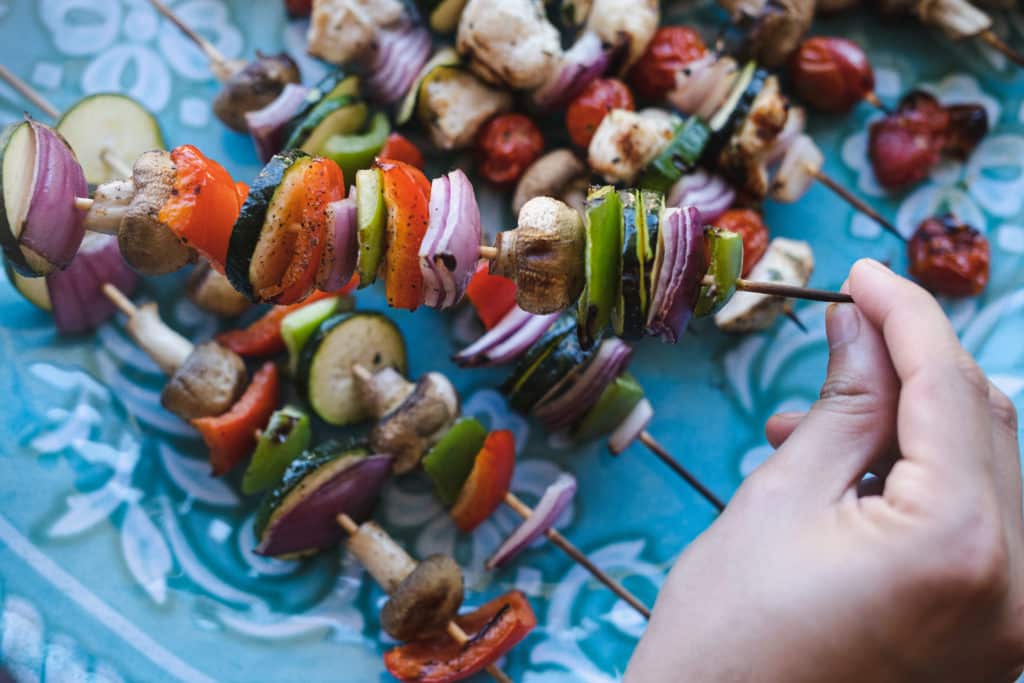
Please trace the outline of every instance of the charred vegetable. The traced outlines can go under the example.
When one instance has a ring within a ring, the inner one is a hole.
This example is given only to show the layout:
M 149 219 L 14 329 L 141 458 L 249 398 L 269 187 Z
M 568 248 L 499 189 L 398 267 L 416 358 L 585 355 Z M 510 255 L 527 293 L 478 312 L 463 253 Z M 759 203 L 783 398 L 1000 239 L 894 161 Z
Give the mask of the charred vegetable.
M 417 466 L 427 450 L 445 434 L 458 414 L 459 408 L 458 395 L 448 379 L 439 373 L 428 373 L 420 379 L 415 388 L 397 407 L 381 417 L 370 433 L 371 448 L 378 452 L 387 453 L 395 457 L 395 471 L 400 474 L 411 470 Z
M 161 404 L 167 409 L 186 420 L 219 415 L 227 411 L 245 390 L 247 375 L 244 363 L 238 355 L 216 342 L 207 342 L 196 347 L 181 367 L 176 370 L 161 393 Z
M 437 553 L 422 560 L 413 571 L 398 584 L 381 610 L 381 625 L 388 634 L 399 641 L 410 641 L 443 633 L 449 621 L 456 616 L 463 599 L 463 577 L 459 567 L 452 558 Z
M 292 406 L 286 406 L 273 413 L 265 429 L 261 430 L 253 456 L 245 472 L 242 485 L 243 492 L 247 494 L 257 493 L 273 485 L 280 480 L 292 461 L 308 448 L 311 436 L 310 419 L 306 413 Z
M 271 103 L 288 83 L 298 84 L 301 79 L 298 67 L 287 54 L 265 55 L 257 52 L 257 59 L 239 66 L 226 75 L 223 87 L 214 100 L 212 109 L 218 118 L 235 131 L 243 133 L 248 131 L 245 118 L 245 113 L 261 109 Z
M 234 288 L 224 275 L 210 266 L 209 262 L 205 260 L 198 264 L 189 277 L 186 286 L 187 294 L 190 300 L 203 310 L 225 318 L 229 318 L 239 316 L 251 307 L 252 302 Z

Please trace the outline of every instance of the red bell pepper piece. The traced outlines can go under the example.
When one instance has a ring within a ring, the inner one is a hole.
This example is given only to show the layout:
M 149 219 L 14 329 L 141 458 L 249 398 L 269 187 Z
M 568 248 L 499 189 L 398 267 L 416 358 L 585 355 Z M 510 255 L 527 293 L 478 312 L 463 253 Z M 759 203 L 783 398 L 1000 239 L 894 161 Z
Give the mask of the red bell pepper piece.
M 489 264 L 485 261 L 479 265 L 476 272 L 467 287 L 466 294 L 476 310 L 478 316 L 487 330 L 495 326 L 514 306 L 516 289 L 515 283 L 511 279 L 489 273 Z
M 473 467 L 450 513 L 457 527 L 465 533 L 469 533 L 487 519 L 502 502 L 509 490 L 515 465 L 515 443 L 513 433 L 508 430 L 497 430 L 489 433 L 480 452 L 476 456 Z
M 420 170 L 404 162 L 378 159 L 376 163 L 382 172 L 384 198 L 387 211 L 385 266 L 385 294 L 390 307 L 415 310 L 423 301 L 423 283 L 420 268 L 418 252 L 429 223 L 429 205 L 430 183 Z
M 425 164 L 422 154 L 416 145 L 399 133 L 395 132 L 390 134 L 379 154 L 377 158 L 404 162 L 423 171 Z
M 279 400 L 279 380 L 277 366 L 272 362 L 267 362 L 254 375 L 248 387 L 235 404 L 223 415 L 193 419 L 191 423 L 200 433 L 209 450 L 209 459 L 215 476 L 224 475 L 255 448 L 256 433 L 266 425 Z
M 214 161 L 207 158 L 193 145 L 183 145 L 172 150 L 171 157 L 176 169 L 173 193 L 160 209 L 159 219 L 170 227 L 177 237 L 206 257 L 215 268 L 223 273 L 232 230 L 241 208 L 240 194 L 235 182 L 224 168 Z
M 386 668 L 394 677 L 406 683 L 450 683 L 463 680 L 481 671 L 504 655 L 525 638 L 536 625 L 536 617 L 527 599 L 520 591 L 514 590 L 496 598 L 470 613 L 456 618 L 456 622 L 471 637 L 467 645 L 460 645 L 447 635 L 404 644 L 385 653 L 384 660 Z
M 355 278 L 339 290 L 334 292 L 316 291 L 300 303 L 272 307 L 261 317 L 244 329 L 232 330 L 219 334 L 216 338 L 219 343 L 243 357 L 254 358 L 267 357 L 285 351 L 284 341 L 280 333 L 281 321 L 290 313 L 309 304 L 322 299 L 346 294 L 353 290 L 358 282 Z

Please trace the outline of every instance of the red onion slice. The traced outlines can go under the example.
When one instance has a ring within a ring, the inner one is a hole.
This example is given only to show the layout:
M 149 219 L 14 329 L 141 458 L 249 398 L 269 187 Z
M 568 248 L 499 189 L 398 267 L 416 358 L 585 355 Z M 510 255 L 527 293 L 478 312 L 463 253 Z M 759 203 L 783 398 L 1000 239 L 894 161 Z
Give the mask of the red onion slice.
M 800 107 L 790 107 L 787 114 L 786 123 L 783 129 L 773 142 L 765 158 L 766 164 L 771 165 L 780 161 L 794 142 L 803 132 L 806 126 L 806 114 L 804 109 Z
M 276 153 L 282 150 L 284 142 L 284 129 L 289 120 L 296 114 L 303 104 L 310 89 L 303 86 L 289 83 L 284 88 L 276 99 L 262 109 L 246 112 L 245 119 L 254 142 L 261 161 L 265 163 Z
M 640 436 L 647 427 L 654 415 L 653 407 L 647 399 L 643 398 L 633 409 L 629 414 L 615 429 L 609 437 L 609 449 L 613 454 L 618 455 Z
M 702 223 L 699 211 L 692 206 L 666 209 L 659 234 L 663 249 L 661 265 L 655 264 L 658 275 L 654 296 L 647 323 L 647 331 L 653 335 L 660 335 L 665 342 L 675 343 L 684 330 L 692 313 L 704 271 Z
M 560 315 L 559 313 L 543 315 L 531 314 L 515 305 L 494 327 L 467 348 L 453 356 L 453 360 L 461 367 L 473 367 L 498 365 L 515 360 L 547 332 Z
M 60 333 L 78 333 L 93 330 L 114 315 L 117 309 L 102 290 L 103 284 L 110 283 L 129 296 L 133 293 L 139 281 L 137 273 L 128 266 L 121 255 L 116 236 L 89 232 L 83 240 L 80 250 L 68 268 L 52 273 L 45 278 L 56 327 Z
M 546 490 L 531 514 L 504 542 L 487 562 L 486 567 L 491 570 L 504 564 L 528 547 L 538 538 L 552 528 L 572 502 L 577 489 L 576 479 L 571 474 L 562 473 Z
M 321 264 L 321 271 L 317 276 L 317 286 L 320 290 L 331 292 L 339 289 L 349 282 L 355 270 L 358 252 L 357 237 L 357 208 L 355 200 L 350 197 L 328 204 L 327 211 L 331 226 L 330 241 Z M 326 269 L 323 265 L 330 265 Z
M 600 77 L 607 69 L 611 61 L 611 54 L 604 46 L 600 38 L 596 33 L 589 31 L 580 36 L 569 50 L 563 54 L 560 65 L 550 80 L 535 91 L 532 96 L 534 102 L 544 110 L 562 109 L 594 80 Z
M 717 175 L 710 174 L 703 170 L 698 170 L 690 174 L 685 175 L 673 185 L 668 194 L 667 205 L 676 207 L 693 206 L 699 210 L 701 218 L 705 223 L 711 223 L 731 206 L 735 198 L 735 192 L 732 188 L 724 179 Z
M 464 173 L 458 169 L 432 181 L 430 204 L 430 221 L 419 250 L 420 268 L 424 278 L 424 305 L 442 309 L 451 307 L 461 299 L 478 263 L 482 231 L 480 215 L 472 185 Z
M 559 395 L 541 401 L 534 409 L 534 413 L 548 431 L 554 432 L 568 427 L 582 417 L 595 403 L 608 384 L 623 371 L 628 364 L 632 351 L 628 344 L 617 338 L 612 338 L 602 342 L 597 352 L 582 373 L 568 389 Z
M 366 80 L 368 88 L 376 100 L 386 104 L 392 104 L 404 97 L 430 56 L 432 41 L 429 30 L 417 24 L 409 24 L 397 29 L 379 29 L 377 49 L 366 70 L 367 76 Z
M 31 136 L 25 155 L 19 159 L 9 150 L 4 156 L 5 171 L 8 164 L 32 164 L 22 170 L 32 179 L 28 186 L 31 192 L 23 216 L 15 216 L 9 227 L 21 259 L 13 258 L 12 263 L 27 275 L 44 275 L 69 266 L 84 238 L 84 212 L 75 206 L 75 198 L 88 197 L 88 188 L 83 171 L 73 152 L 61 136 L 47 126 L 28 118 L 25 133 Z

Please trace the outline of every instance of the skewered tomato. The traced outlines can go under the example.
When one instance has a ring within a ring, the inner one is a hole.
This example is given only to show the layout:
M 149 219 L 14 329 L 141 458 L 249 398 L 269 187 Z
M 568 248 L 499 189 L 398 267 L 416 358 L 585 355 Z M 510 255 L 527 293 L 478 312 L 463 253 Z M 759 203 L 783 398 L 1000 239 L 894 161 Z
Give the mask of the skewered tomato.
M 844 38 L 817 36 L 805 40 L 793 56 L 790 68 L 794 88 L 799 97 L 819 111 L 830 113 L 841 113 L 849 111 L 874 89 L 874 74 L 866 55 L 858 44 Z
M 968 103 L 947 106 L 946 110 L 949 116 L 949 121 L 946 132 L 946 138 L 943 150 L 944 152 L 962 160 L 967 158 L 974 150 L 988 131 L 988 118 L 986 109 L 979 104 Z
M 755 211 L 748 209 L 731 209 L 723 213 L 714 223 L 718 228 L 740 234 L 743 241 L 743 263 L 742 276 L 746 277 L 765 254 L 769 241 L 769 233 L 760 215 Z
M 620 80 L 609 78 L 593 80 L 570 104 L 566 114 L 566 123 L 572 143 L 587 149 L 594 134 L 604 117 L 613 109 L 622 109 L 633 110 L 635 106 L 632 94 L 627 86 Z
M 909 270 L 912 276 L 933 293 L 954 297 L 976 296 L 986 287 L 989 278 L 990 252 L 989 241 L 974 228 L 961 222 L 953 214 L 927 219 L 920 224 L 908 244 Z
M 399 133 L 391 133 L 388 137 L 378 156 L 383 159 L 389 159 L 404 162 L 422 170 L 425 165 L 422 154 L 415 144 Z
M 645 52 L 629 72 L 628 79 L 631 86 L 640 97 L 650 99 L 659 99 L 676 85 L 676 74 L 687 66 L 686 65 L 702 57 L 707 51 L 705 43 L 697 32 L 687 27 L 679 26 L 668 26 L 658 29 Z
M 476 142 L 479 156 L 479 167 L 482 176 L 490 182 L 500 185 L 510 184 L 519 180 L 525 169 L 537 159 L 544 150 L 544 142 L 541 132 L 531 119 L 524 115 L 516 113 L 510 113 L 492 117 L 479 131 Z

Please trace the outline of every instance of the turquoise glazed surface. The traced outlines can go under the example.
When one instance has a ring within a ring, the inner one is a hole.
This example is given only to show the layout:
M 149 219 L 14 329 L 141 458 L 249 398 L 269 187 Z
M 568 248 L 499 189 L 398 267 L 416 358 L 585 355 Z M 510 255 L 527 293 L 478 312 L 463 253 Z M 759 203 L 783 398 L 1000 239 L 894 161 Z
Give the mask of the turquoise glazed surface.
M 252 555 L 254 499 L 241 496 L 238 476 L 212 480 L 197 434 L 160 407 L 161 373 L 131 342 L 118 318 L 88 337 L 58 338 L 51 321 L 0 280 L 0 393 L 6 406 L 0 415 L 0 660 L 18 681 L 291 681 L 351 683 L 388 679 L 379 654 L 391 645 L 378 626 L 382 594 L 343 552 L 333 551 L 301 564 L 269 560 Z M 863 195 L 908 233 L 923 216 L 946 204 L 988 235 L 993 249 L 992 283 L 982 297 L 946 305 L 967 347 L 1020 408 L 1024 400 L 1024 76 L 976 45 L 956 45 L 910 21 L 884 26 L 868 15 L 818 23 L 818 33 L 841 33 L 864 43 L 875 65 L 879 97 L 892 105 L 903 91 L 920 84 L 947 100 L 982 101 L 995 124 L 968 163 L 946 162 L 906 195 L 886 195 L 874 184 L 865 155 L 865 124 L 877 115 L 867 104 L 843 119 L 814 118 L 813 132 L 828 157 L 826 172 Z M 470 314 L 387 311 L 379 289 L 359 293 L 359 308 L 385 310 L 408 336 L 411 374 L 446 371 L 463 393 L 465 412 L 515 431 L 521 453 L 513 489 L 531 502 L 564 469 L 578 476 L 581 491 L 560 529 L 602 566 L 650 603 L 676 555 L 715 518 L 711 507 L 638 445 L 614 459 L 600 442 L 574 448 L 552 440 L 535 424 L 511 413 L 495 390 L 503 371 L 457 371 L 447 357 L 473 334 Z M 142 0 L 3 0 L 0 4 L 0 60 L 62 108 L 87 93 L 122 89 L 156 111 L 169 146 L 193 142 L 243 180 L 260 168 L 249 140 L 226 130 L 209 112 L 216 87 L 200 54 Z M 824 305 L 798 305 L 807 334 L 784 320 L 763 334 L 729 338 L 701 320 L 677 347 L 648 341 L 638 345 L 632 368 L 658 411 L 649 430 L 714 490 L 726 498 L 770 452 L 761 431 L 766 418 L 779 409 L 802 409 L 814 400 L 825 369 Z M 530 595 L 540 626 L 502 664 L 515 680 L 536 683 L 616 681 L 643 628 L 643 621 L 552 546 L 538 544 L 501 572 L 486 573 L 481 564 L 516 521 L 503 509 L 470 537 L 458 534 L 424 482 L 414 478 L 389 485 L 376 517 L 417 555 L 450 551 L 464 566 L 472 606 L 514 586 Z M 794 206 L 768 205 L 765 218 L 775 234 L 810 240 L 818 259 L 812 285 L 838 288 L 855 258 L 870 255 L 905 271 L 902 245 L 819 186 Z M 324 67 L 302 56 L 304 27 L 285 21 L 280 0 L 189 0 L 173 3 L 183 18 L 209 36 L 228 57 L 284 48 L 300 59 L 307 82 L 321 76 Z M 147 281 L 139 298 L 158 300 L 168 321 L 193 339 L 211 337 L 219 324 L 180 296 L 183 274 Z M 43 116 L 9 88 L 0 85 L 0 119 L 14 121 L 23 110 Z M 695 20 L 710 37 L 723 16 L 711 6 L 666 12 Z M 496 193 L 485 191 L 486 215 L 494 227 L 509 219 Z M 997 19 L 1023 47 L 1024 16 L 1015 14 Z M 469 158 L 434 159 L 433 168 L 471 164 Z

